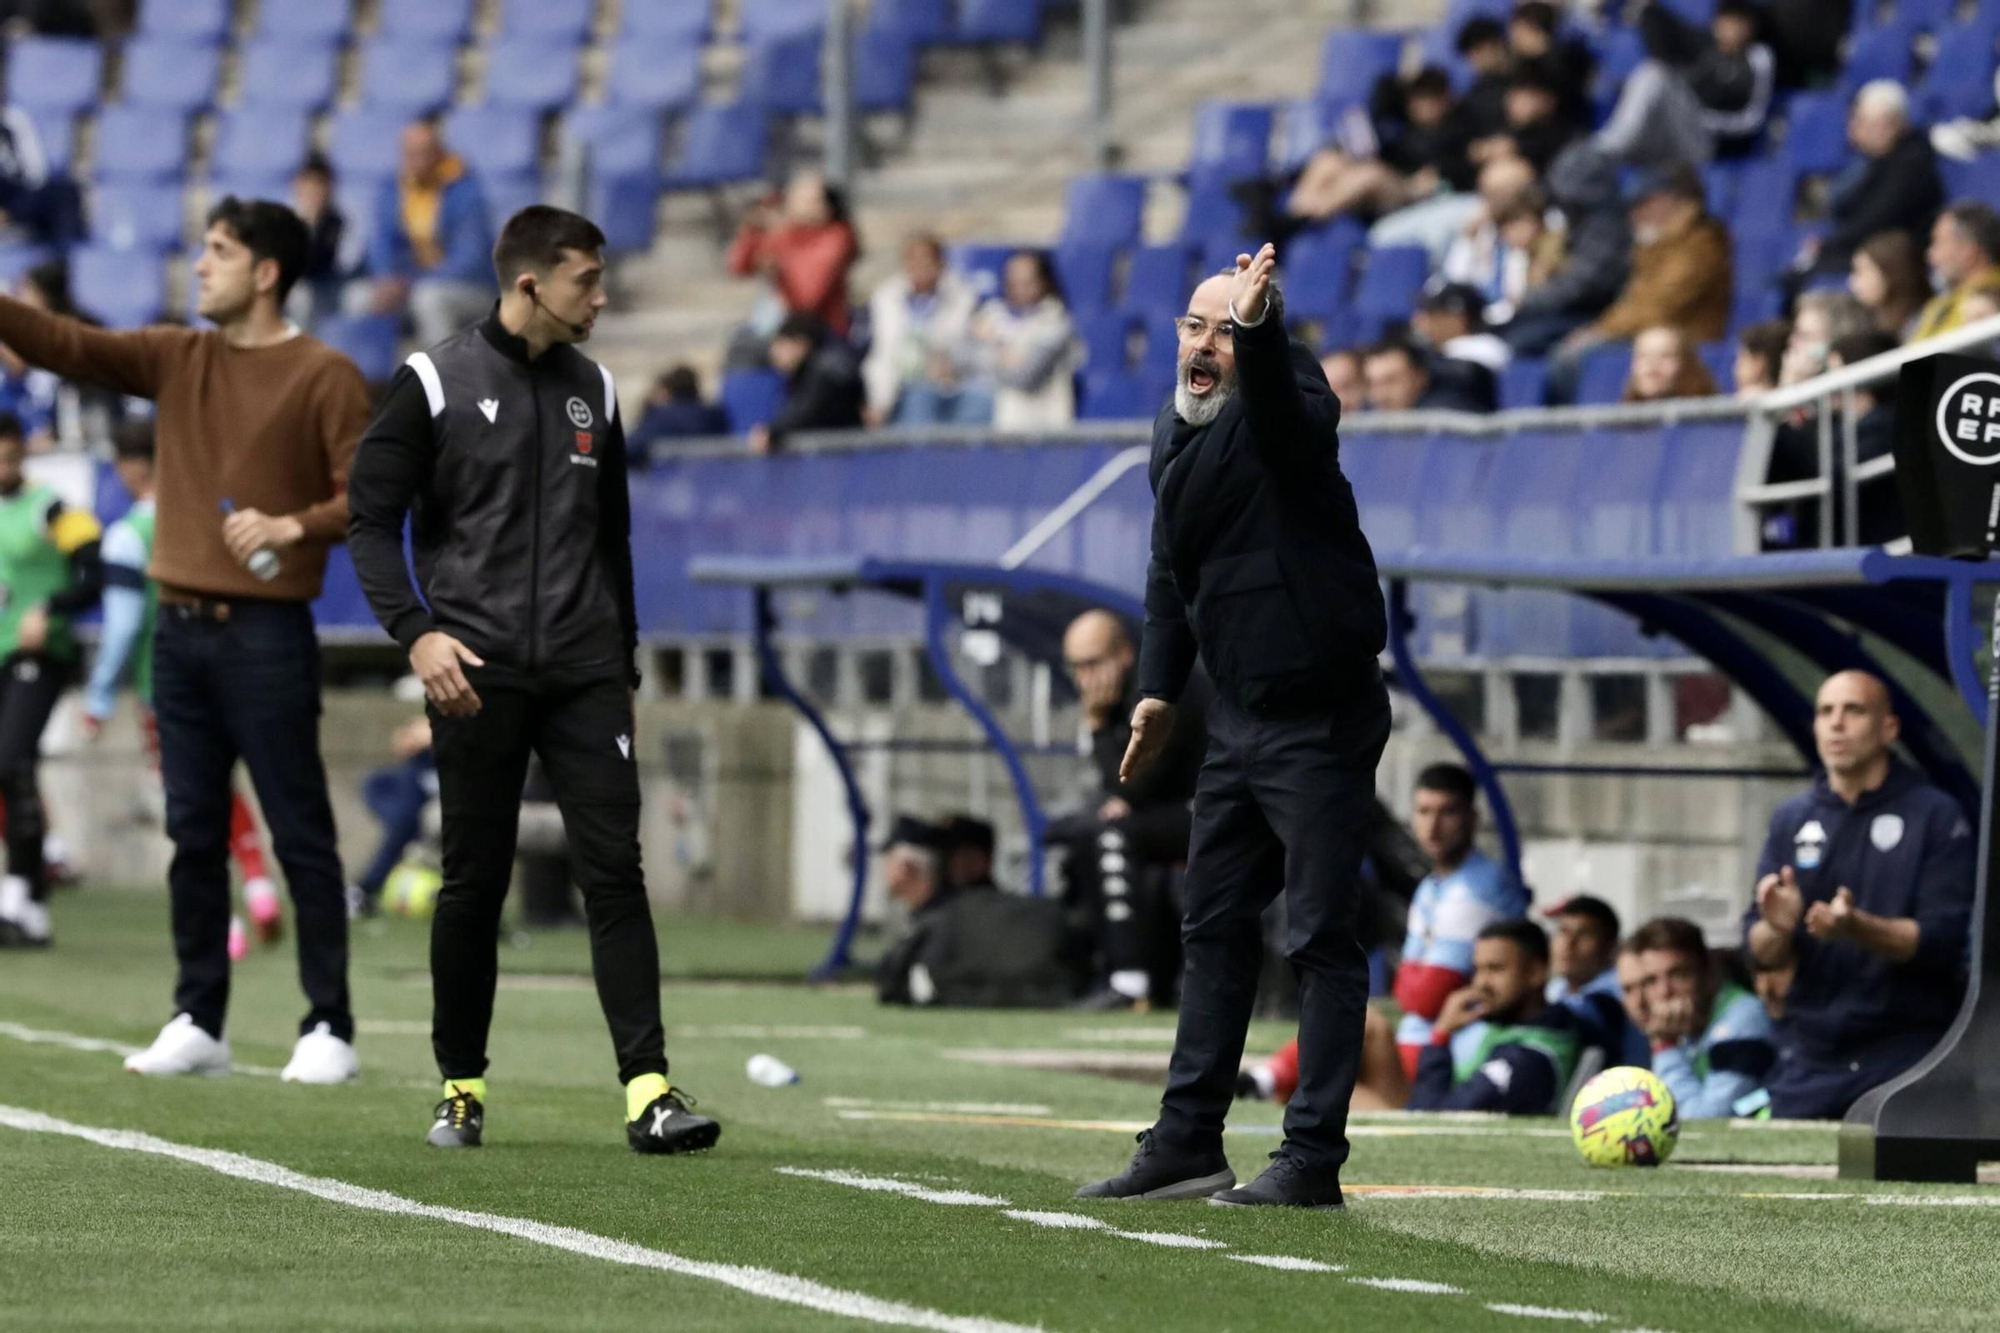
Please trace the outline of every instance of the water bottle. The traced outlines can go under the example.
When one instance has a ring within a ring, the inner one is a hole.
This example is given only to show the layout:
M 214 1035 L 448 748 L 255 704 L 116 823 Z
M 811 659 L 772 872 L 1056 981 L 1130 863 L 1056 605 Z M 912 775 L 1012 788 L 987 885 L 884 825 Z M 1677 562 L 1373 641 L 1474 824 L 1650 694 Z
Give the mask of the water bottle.
M 776 1057 L 762 1053 L 751 1056 L 746 1065 L 746 1074 L 753 1082 L 762 1086 L 775 1088 L 797 1084 L 801 1080 L 798 1073 Z
M 277 552 L 267 547 L 255 550 L 246 563 L 247 570 L 259 581 L 268 582 L 276 578 L 280 570 L 280 560 Z M 233 498 L 223 498 L 220 508 L 225 517 L 237 512 Z

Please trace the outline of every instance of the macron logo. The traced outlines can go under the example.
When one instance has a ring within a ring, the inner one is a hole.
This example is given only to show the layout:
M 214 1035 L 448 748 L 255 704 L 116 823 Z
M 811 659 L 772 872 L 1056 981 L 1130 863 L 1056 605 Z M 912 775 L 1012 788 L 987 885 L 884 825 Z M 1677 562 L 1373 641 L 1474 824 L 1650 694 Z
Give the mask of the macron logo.
M 627 734 L 622 734 L 615 738 L 622 757 L 629 760 L 631 753 L 631 737 Z
M 494 399 L 483 399 L 478 401 L 477 405 L 489 423 L 495 423 L 497 418 L 498 401 Z

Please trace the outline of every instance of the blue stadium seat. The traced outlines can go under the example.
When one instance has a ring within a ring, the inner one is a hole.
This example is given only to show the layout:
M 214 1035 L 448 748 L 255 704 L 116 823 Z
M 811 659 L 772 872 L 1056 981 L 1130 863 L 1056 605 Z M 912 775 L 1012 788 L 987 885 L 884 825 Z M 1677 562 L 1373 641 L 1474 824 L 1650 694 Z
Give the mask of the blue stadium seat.
M 516 107 L 486 105 L 457 109 L 446 116 L 443 128 L 446 141 L 482 179 L 539 173 L 541 157 L 539 117 L 531 110 Z
M 562 135 L 588 148 L 591 167 L 595 175 L 641 175 L 659 176 L 662 145 L 662 122 L 658 115 L 641 107 L 605 106 L 574 108 L 563 117 Z
M 1932 124 L 1961 117 L 1983 119 L 1992 116 L 1995 106 L 1993 81 L 1996 59 L 1993 33 L 1954 28 L 1939 35 L 1937 54 L 1913 94 L 1913 113 L 1920 123 Z
M 959 43 L 969 45 L 1038 44 L 1041 33 L 1041 6 L 1024 0 L 959 0 L 954 36 Z
M 165 286 L 161 260 L 156 253 L 134 250 L 113 250 L 91 244 L 76 248 L 70 256 L 72 292 L 78 308 L 113 328 L 137 327 L 157 320 L 165 308 Z
M 739 7 L 739 20 L 742 37 L 747 42 L 768 38 L 822 31 L 826 25 L 828 0 L 743 0 Z
M 360 107 L 340 111 L 333 119 L 328 144 L 329 158 L 338 176 L 346 183 L 366 184 L 371 191 L 374 184 L 397 173 L 400 152 L 399 135 L 408 118 L 402 111 L 392 108 Z
M 696 42 L 704 40 L 711 31 L 711 0 L 648 0 L 642 4 L 627 3 L 622 6 L 621 36 L 669 37 Z
M 1160 315 L 1171 317 L 1184 312 L 1188 294 L 1191 290 L 1191 255 L 1188 247 L 1177 241 L 1163 244 L 1137 247 L 1130 252 L 1126 271 L 1120 308 L 1130 314 L 1147 319 Z
M 1412 313 L 1429 273 L 1429 254 L 1423 247 L 1405 246 L 1365 251 L 1365 266 L 1353 292 L 1352 305 L 1357 316 L 1404 320 Z
M 350 0 L 261 0 L 257 7 L 254 33 L 258 38 L 279 37 L 331 46 L 344 40 L 352 27 L 353 19 Z
M 682 110 L 698 102 L 701 88 L 701 47 L 681 37 L 644 34 L 622 37 L 611 50 L 606 87 L 606 100 L 616 106 L 645 108 L 653 111 Z
M 240 104 L 318 110 L 331 104 L 337 92 L 338 48 L 327 44 L 285 36 L 256 38 L 244 47 L 240 56 Z
M 488 105 L 525 108 L 544 113 L 575 100 L 578 83 L 577 49 L 539 35 L 517 35 L 500 39 L 488 46 L 484 98 Z
M 950 248 L 949 266 L 962 277 L 981 299 L 1000 293 L 1004 265 L 1017 250 L 1028 248 L 1009 243 L 959 243 Z
M 506 36 L 533 35 L 555 44 L 577 46 L 590 36 L 597 0 L 504 0 L 499 32 Z M 628 0 L 626 8 L 645 8 L 645 3 L 633 4 Z
M 725 372 L 720 391 L 719 401 L 733 433 L 741 434 L 754 426 L 768 423 L 783 404 L 786 383 L 776 371 L 765 369 L 738 369 Z
M 1139 372 L 1117 369 L 1106 371 L 1087 371 L 1082 378 L 1082 390 L 1077 416 L 1084 420 L 1129 420 L 1147 418 L 1159 410 L 1160 399 L 1152 394 L 1148 377 Z
M 1630 372 L 1632 353 L 1629 343 L 1614 343 L 1598 346 L 1585 354 L 1576 389 L 1576 403 L 1584 405 L 1610 404 L 1621 401 Z
M 1194 248 L 1206 249 L 1213 238 L 1227 238 L 1232 242 L 1244 234 L 1243 206 L 1228 193 L 1225 187 L 1213 182 L 1191 182 L 1188 190 L 1180 236 L 1182 242 Z
M 1329 32 L 1323 47 L 1320 79 L 1315 95 L 1320 102 L 1331 104 L 1365 102 L 1379 79 L 1397 69 L 1404 37 L 1399 33 L 1382 33 L 1342 28 Z
M 1846 135 L 1847 113 L 1846 99 L 1835 94 L 1807 93 L 1794 98 L 1790 108 L 1788 132 L 1784 147 L 1784 155 L 1796 174 L 1810 177 L 1836 174 L 1846 162 L 1850 151 Z
M 1298 237 L 1284 250 L 1283 261 L 1287 309 L 1303 316 L 1325 318 L 1346 305 L 1355 255 L 1365 243 L 1365 234 L 1358 224 L 1346 220 Z
M 746 47 L 738 87 L 741 100 L 763 107 L 767 112 L 780 115 L 816 115 L 822 110 L 821 71 L 821 36 L 816 33 L 791 33 L 760 36 Z
M 403 37 L 377 36 L 361 50 L 361 105 L 392 110 L 411 118 L 438 110 L 452 101 L 457 81 L 456 49 L 449 45 Z
M 67 111 L 32 108 L 24 108 L 41 142 L 44 156 L 51 170 L 65 172 L 69 170 L 74 153 L 75 116 Z
M 1079 317 L 1101 313 L 1111 306 L 1111 278 L 1116 252 L 1114 247 L 1100 242 L 1064 242 L 1052 251 L 1051 260 L 1071 311 Z
M 180 249 L 183 243 L 183 193 L 178 182 L 170 184 L 105 184 L 93 190 L 90 211 L 90 242 L 108 250 L 143 250 L 157 255 Z
M 1717 160 L 1702 166 L 1708 211 L 1719 219 L 1729 219 L 1734 213 L 1736 200 L 1742 177 L 1742 162 L 1735 160 Z
M 1864 84 L 1881 78 L 1907 83 L 1913 60 L 1914 31 L 1903 22 L 1898 21 L 1868 30 L 1856 38 L 1842 71 L 1841 88 L 1850 96 Z
M 1085 350 L 1084 367 L 1087 373 L 1098 374 L 1125 370 L 1130 358 L 1129 341 L 1137 323 L 1128 312 L 1101 310 L 1086 314 L 1078 313 L 1075 318 L 1078 338 Z
M 1712 22 L 1718 0 L 1660 0 L 1661 7 L 1688 22 L 1706 29 Z
M 1499 405 L 1504 410 L 1539 408 L 1544 405 L 1547 376 L 1547 366 L 1544 361 L 1534 358 L 1520 358 L 1509 362 L 1502 370 L 1499 377 Z
M 1934 31 L 1951 23 L 1959 6 L 1959 0 L 1895 0 L 1894 9 L 1885 22 L 1914 30 Z M 1862 0 L 1853 7 L 1856 34 L 1884 25 L 1874 0 Z
M 1733 267 L 1735 288 L 1739 291 L 1767 287 L 1790 261 L 1796 251 L 1797 241 L 1790 227 L 1772 231 L 1745 230 L 1733 236 Z
M 594 178 L 589 197 L 590 216 L 596 220 L 605 234 L 608 248 L 614 254 L 642 251 L 650 247 L 656 233 L 657 202 L 660 191 L 660 173 L 655 169 L 649 172 L 602 175 Z
M 164 108 L 116 105 L 107 108 L 98 115 L 94 171 L 98 180 L 125 183 L 142 183 L 181 179 L 185 171 L 189 153 L 186 114 Z
M 1797 213 L 1797 172 L 1782 153 L 1748 165 L 1740 175 L 1733 214 L 1733 229 L 1739 233 L 1754 230 L 1790 230 Z
M 226 196 L 233 196 L 239 199 L 270 200 L 290 204 L 292 175 L 288 173 L 269 173 L 247 172 L 214 175 L 208 185 L 208 197 L 211 204 Z M 350 232 L 358 223 L 351 214 L 347 219 Z
M 1702 345 L 1699 350 L 1700 359 L 1711 374 L 1720 392 L 1733 393 L 1736 388 L 1734 378 L 1735 344 L 1727 339 Z
M 1287 103 L 1278 153 L 1278 168 L 1286 173 L 1298 172 L 1317 150 L 1335 141 L 1341 120 L 1350 108 L 1307 98 Z
M 1062 244 L 1089 242 L 1114 247 L 1121 247 L 1137 243 L 1142 229 L 1147 183 L 1143 176 L 1080 175 L 1070 181 L 1067 191 Z
M 868 20 L 870 29 L 903 33 L 921 46 L 935 46 L 950 40 L 952 27 L 949 0 L 873 0 L 869 6 Z
M 488 212 L 496 231 L 514 213 L 525 207 L 543 201 L 544 192 L 539 174 L 514 173 L 509 175 L 481 176 L 478 181 Z
M 122 80 L 122 100 L 129 105 L 161 108 L 186 113 L 206 108 L 212 103 L 220 62 L 220 49 L 213 45 L 166 37 L 141 37 L 131 42 L 125 47 Z
M 1210 101 L 1202 104 L 1196 111 L 1191 152 L 1187 169 L 1190 176 L 1234 182 L 1263 175 L 1267 166 L 1270 140 L 1275 120 L 1274 108 L 1267 104 L 1245 104 Z
M 685 118 L 681 143 L 664 181 L 668 189 L 702 188 L 763 178 L 769 143 L 769 122 L 764 108 L 752 104 L 700 105 Z
M 143 35 L 201 42 L 210 45 L 219 44 L 228 36 L 233 0 L 143 0 L 139 12 L 138 32 Z
M 241 106 L 220 115 L 210 161 L 211 172 L 218 177 L 266 177 L 291 174 L 302 160 L 307 149 L 309 128 L 307 112 L 294 108 Z M 389 148 L 393 155 L 396 146 L 392 134 Z
M 421 0 L 421 3 L 390 3 L 382 5 L 377 38 L 391 37 L 400 40 L 412 40 L 423 45 L 444 43 L 456 46 L 466 41 L 470 34 L 476 0 Z
M 394 316 L 371 315 L 358 317 L 332 316 L 320 321 L 313 333 L 319 340 L 350 358 L 366 379 L 372 382 L 384 381 L 392 377 L 398 365 L 397 352 L 398 322 Z
M 10 102 L 40 111 L 60 111 L 74 113 L 97 103 L 102 72 L 102 58 L 100 44 L 87 40 L 29 37 L 7 44 L 5 89 Z
M 913 104 L 918 69 L 916 41 L 900 30 L 870 27 L 861 33 L 854 47 L 854 93 L 857 107 L 864 112 L 899 112 L 909 110 Z
M 1177 371 L 1177 359 L 1179 340 L 1174 319 L 1180 312 L 1176 312 L 1176 316 L 1160 315 L 1149 318 L 1143 328 L 1144 340 L 1139 369 L 1142 375 L 1174 377 Z
M 1514 0 L 1450 0 L 1442 26 L 1455 39 L 1457 33 L 1465 23 L 1476 17 L 1486 17 L 1498 20 L 1504 23 L 1514 7 Z
M 1611 28 L 1593 48 L 1597 62 L 1590 89 L 1592 103 L 1600 118 L 1607 117 L 1617 101 L 1622 86 L 1646 58 L 1646 51 L 1638 30 L 1633 28 Z

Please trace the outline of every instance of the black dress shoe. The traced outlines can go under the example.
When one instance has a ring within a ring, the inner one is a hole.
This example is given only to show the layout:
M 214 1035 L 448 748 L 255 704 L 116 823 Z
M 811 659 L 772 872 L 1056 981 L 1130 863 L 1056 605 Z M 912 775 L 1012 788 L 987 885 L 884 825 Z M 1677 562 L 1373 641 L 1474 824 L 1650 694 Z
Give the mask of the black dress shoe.
M 1236 1178 L 1220 1149 L 1205 1152 L 1190 1151 L 1162 1141 L 1152 1129 L 1137 1135 L 1139 1146 L 1127 1168 L 1117 1176 L 1078 1189 L 1076 1199 L 1139 1199 L 1157 1201 L 1202 1199 L 1234 1185 Z
M 670 1089 L 647 1105 L 638 1119 L 627 1123 L 629 1146 L 636 1152 L 651 1154 L 670 1154 L 703 1151 L 713 1147 L 719 1139 L 720 1127 L 716 1120 L 692 1112 L 693 1100 L 677 1089 Z
M 1245 1186 L 1221 1191 L 1210 1197 L 1210 1204 L 1218 1206 L 1274 1206 L 1338 1210 L 1344 1209 L 1344 1200 L 1336 1175 L 1319 1176 L 1310 1173 L 1282 1151 L 1272 1153 L 1272 1162 L 1258 1178 Z

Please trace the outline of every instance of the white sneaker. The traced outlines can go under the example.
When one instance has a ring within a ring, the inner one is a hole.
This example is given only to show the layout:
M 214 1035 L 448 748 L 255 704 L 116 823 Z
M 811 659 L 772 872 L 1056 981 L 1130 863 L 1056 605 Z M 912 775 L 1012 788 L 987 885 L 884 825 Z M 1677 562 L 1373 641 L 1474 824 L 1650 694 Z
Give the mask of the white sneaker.
M 358 1074 L 358 1060 L 351 1044 L 333 1035 L 329 1024 L 321 1022 L 312 1030 L 299 1038 L 292 1057 L 280 1074 L 282 1081 L 312 1084 L 335 1084 L 353 1079 Z
M 46 905 L 33 900 L 28 882 L 23 877 L 10 875 L 0 879 L 0 934 L 11 933 L 23 943 L 44 947 L 52 942 L 52 930 Z
M 190 1015 L 184 1013 L 177 1016 L 164 1027 L 151 1046 L 127 1058 L 123 1065 L 129 1073 L 162 1077 L 193 1075 L 222 1076 L 230 1073 L 232 1056 L 227 1040 L 214 1038 L 197 1026 Z

